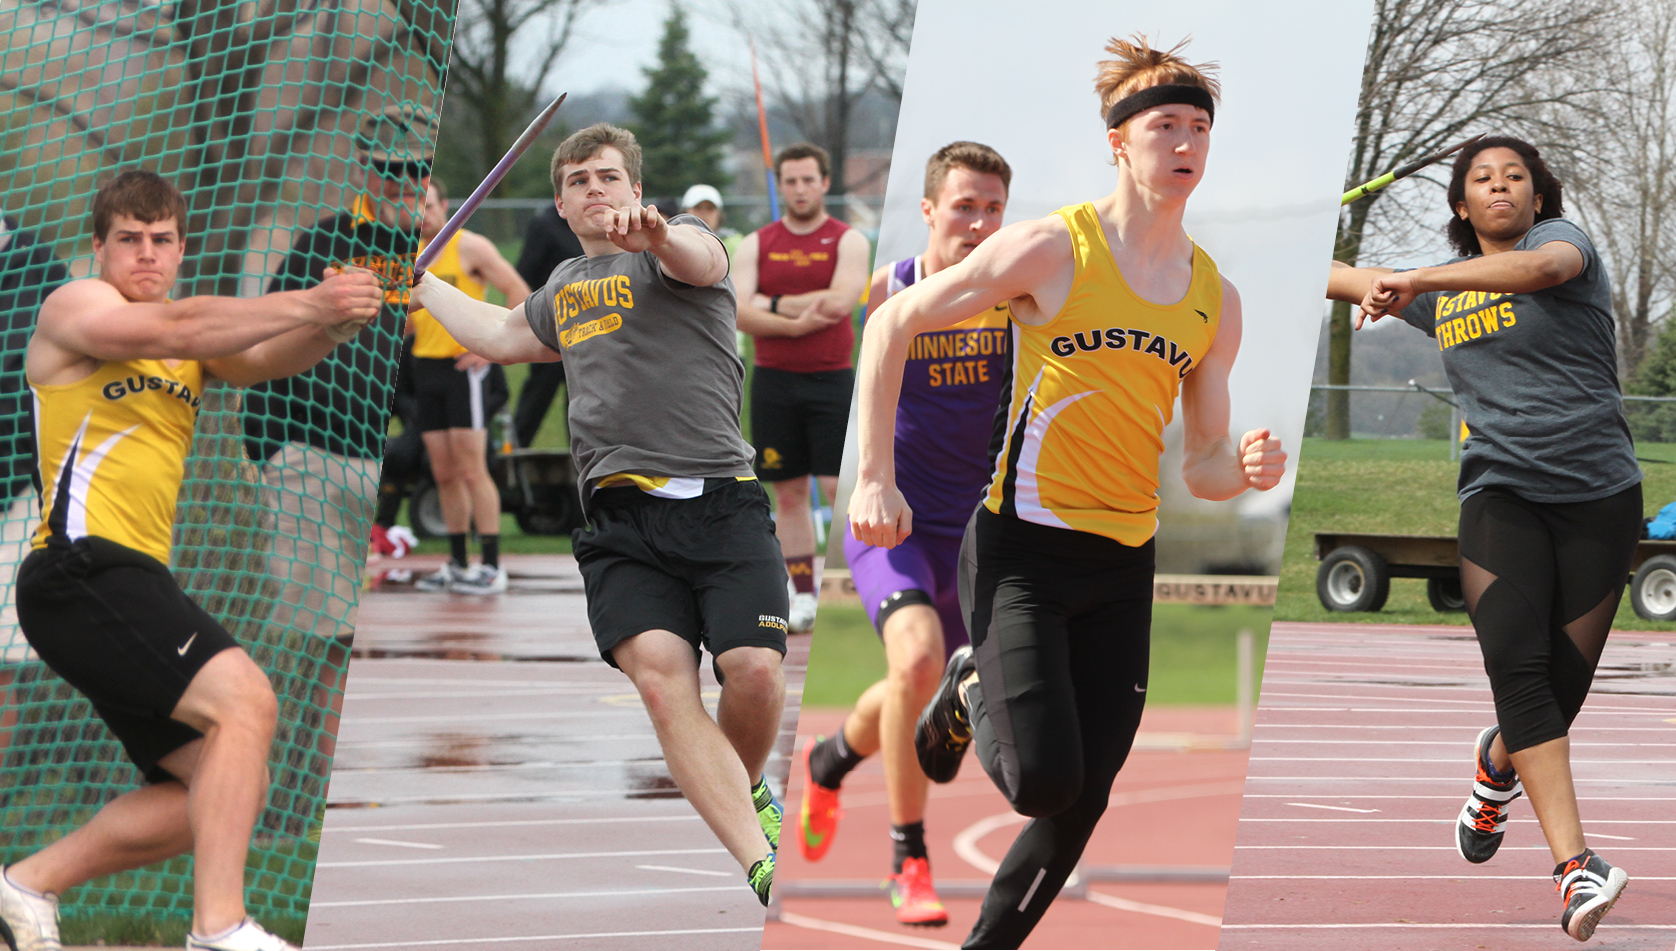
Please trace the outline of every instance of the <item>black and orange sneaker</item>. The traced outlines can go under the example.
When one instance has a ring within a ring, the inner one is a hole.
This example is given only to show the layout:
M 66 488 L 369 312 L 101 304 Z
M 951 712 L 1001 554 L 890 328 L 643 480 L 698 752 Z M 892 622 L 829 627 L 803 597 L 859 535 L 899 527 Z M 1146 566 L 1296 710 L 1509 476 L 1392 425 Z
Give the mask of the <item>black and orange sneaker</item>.
M 948 923 L 949 915 L 935 892 L 930 875 L 928 859 L 911 857 L 904 860 L 902 870 L 888 880 L 890 896 L 899 923 L 911 926 L 940 927 Z
M 1585 849 L 1581 854 L 1554 868 L 1555 889 L 1560 891 L 1565 904 L 1560 923 L 1567 934 L 1579 941 L 1589 941 L 1601 919 L 1611 910 L 1627 883 L 1627 873 L 1608 864 L 1590 849 Z
M 977 670 L 970 645 L 962 645 L 949 658 L 937 692 L 921 713 L 916 723 L 915 746 L 918 760 L 925 775 L 935 783 L 948 783 L 956 777 L 963 757 L 971 742 L 972 732 L 965 702 L 960 689 L 961 684 Z
M 1486 862 L 1494 855 L 1502 841 L 1508 817 L 1507 811 L 1510 804 L 1522 795 L 1522 786 L 1516 774 L 1510 774 L 1505 781 L 1497 779 L 1491 772 L 1488 754 L 1491 743 L 1499 732 L 1499 726 L 1490 726 L 1481 732 L 1475 744 L 1476 776 L 1472 791 L 1459 816 L 1456 827 L 1456 846 L 1463 859 L 1476 864 Z
M 825 737 L 814 737 L 806 741 L 803 751 L 804 783 L 802 801 L 799 813 L 799 851 L 805 859 L 812 862 L 822 859 L 831 846 L 842 811 L 839 802 L 839 790 L 824 787 L 815 782 L 810 762 L 812 753 L 817 744 L 824 741 Z

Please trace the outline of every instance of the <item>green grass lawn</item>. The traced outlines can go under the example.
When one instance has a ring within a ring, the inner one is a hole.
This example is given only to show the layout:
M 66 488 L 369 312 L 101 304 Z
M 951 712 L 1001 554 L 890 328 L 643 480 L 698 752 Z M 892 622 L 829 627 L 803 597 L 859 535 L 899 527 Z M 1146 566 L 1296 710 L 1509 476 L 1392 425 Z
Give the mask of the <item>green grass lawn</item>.
M 1152 704 L 1232 704 L 1236 696 L 1236 634 L 1243 628 L 1254 632 L 1255 677 L 1260 682 L 1267 643 L 1270 614 L 1269 608 L 1231 606 L 1156 605 L 1154 610 L 1148 702 Z M 822 604 L 815 627 L 803 703 L 811 707 L 850 707 L 862 691 L 885 675 L 884 651 L 863 608 L 857 605 Z
M 1359 621 L 1388 623 L 1467 624 L 1466 613 L 1438 613 L 1429 606 L 1423 579 L 1392 579 L 1390 597 L 1382 612 L 1333 613 L 1321 605 L 1314 590 L 1318 564 L 1313 551 L 1313 536 L 1318 531 L 1454 535 L 1458 527 L 1459 505 L 1455 493 L 1459 464 L 1450 460 L 1447 440 L 1330 440 L 1308 437 L 1302 447 L 1275 612 L 1276 619 L 1292 621 Z M 1636 446 L 1644 471 L 1645 514 L 1650 516 L 1676 497 L 1676 444 L 1644 443 Z M 1626 592 L 1615 619 L 1615 628 L 1627 630 L 1676 630 L 1676 623 L 1649 621 L 1634 615 Z

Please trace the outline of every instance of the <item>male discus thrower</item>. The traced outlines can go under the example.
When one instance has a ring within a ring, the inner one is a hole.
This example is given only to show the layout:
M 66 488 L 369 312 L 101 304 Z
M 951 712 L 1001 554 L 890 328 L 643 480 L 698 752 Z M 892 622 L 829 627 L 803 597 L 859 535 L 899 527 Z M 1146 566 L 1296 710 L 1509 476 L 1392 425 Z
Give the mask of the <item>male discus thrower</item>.
M 562 93 L 534 119 L 484 179 L 454 212 L 416 260 L 411 281 L 416 284 L 455 234 L 461 229 L 474 212 L 506 175 L 521 156 L 532 144 L 549 123 L 569 94 Z

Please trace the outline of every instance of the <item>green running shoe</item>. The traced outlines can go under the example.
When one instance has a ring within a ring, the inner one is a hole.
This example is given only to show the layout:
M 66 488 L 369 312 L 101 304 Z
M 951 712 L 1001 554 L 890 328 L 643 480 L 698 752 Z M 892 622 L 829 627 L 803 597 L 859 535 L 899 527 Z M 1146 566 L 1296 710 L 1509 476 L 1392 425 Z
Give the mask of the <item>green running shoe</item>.
M 765 779 L 760 779 L 752 791 L 753 800 L 762 830 L 772 849 L 777 852 L 779 843 L 784 813 L 783 807 L 773 794 Z
M 776 861 L 776 853 L 770 852 L 766 858 L 753 864 L 748 874 L 748 881 L 760 901 L 765 907 L 769 905 Z

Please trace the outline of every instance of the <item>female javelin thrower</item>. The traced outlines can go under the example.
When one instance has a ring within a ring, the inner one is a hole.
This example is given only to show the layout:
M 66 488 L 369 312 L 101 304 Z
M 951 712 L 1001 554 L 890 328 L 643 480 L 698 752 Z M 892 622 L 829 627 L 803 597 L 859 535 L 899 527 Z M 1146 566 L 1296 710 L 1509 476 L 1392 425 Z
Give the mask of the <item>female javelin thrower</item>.
M 1456 825 L 1457 848 L 1472 863 L 1488 861 L 1502 841 L 1509 803 L 1527 791 L 1557 864 L 1553 874 L 1565 901 L 1560 924 L 1572 937 L 1585 942 L 1621 893 L 1628 876 L 1586 847 L 1570 767 L 1568 729 L 1584 701 L 1624 587 L 1642 523 L 1641 474 L 1621 406 L 1610 290 L 1603 264 L 1584 232 L 1562 218 L 1561 185 L 1533 146 L 1519 139 L 1491 136 L 1456 158 L 1447 197 L 1452 214 L 1447 236 L 1462 256 L 1440 266 L 1403 271 L 1337 266 L 1332 271 L 1328 297 L 1359 304 L 1367 317 L 1394 314 L 1435 338 L 1470 432 L 1461 453 L 1459 542 L 1463 593 L 1481 647 L 1495 702 L 1497 723 L 1481 732 L 1475 746 L 1476 782 Z
M 868 319 L 861 354 L 859 388 L 860 468 L 849 512 L 855 539 L 888 549 L 912 532 L 912 515 L 895 483 L 892 431 L 909 341 L 1007 301 L 1013 314 L 1011 384 L 1003 394 L 1004 431 L 989 488 L 967 528 L 961 552 L 960 594 L 974 644 L 951 657 L 937 695 L 921 717 L 915 743 L 927 775 L 942 783 L 953 778 L 966 747 L 975 739 L 980 761 L 1017 811 L 1035 817 L 1008 850 L 965 947 L 1014 948 L 1030 933 L 1075 866 L 1103 810 L 1139 723 L 1147 684 L 1159 459 L 1178 391 L 1185 422 L 1184 480 L 1196 496 L 1217 500 L 1276 485 L 1286 457 L 1267 430 L 1248 432 L 1236 447 L 1229 437 L 1228 376 L 1239 347 L 1241 316 L 1238 294 L 1181 228 L 1185 204 L 1203 174 L 1218 87 L 1207 71 L 1138 38 L 1110 42 L 1096 82 L 1118 179 L 1113 193 L 999 231 L 960 262 L 891 297 Z

